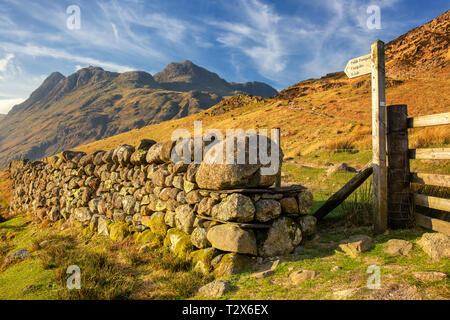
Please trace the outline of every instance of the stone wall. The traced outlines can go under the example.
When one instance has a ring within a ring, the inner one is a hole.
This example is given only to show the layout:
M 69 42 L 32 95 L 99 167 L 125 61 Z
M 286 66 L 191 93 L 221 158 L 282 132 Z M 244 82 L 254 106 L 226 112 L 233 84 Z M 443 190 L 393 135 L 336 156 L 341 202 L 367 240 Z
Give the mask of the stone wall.
M 152 140 L 142 140 L 137 146 L 123 145 L 111 151 L 100 151 L 90 154 L 68 151 L 63 152 L 61 157 L 54 156 L 45 163 L 38 161 L 31 163 L 25 160 L 17 160 L 10 163 L 8 168 L 13 179 L 13 197 L 11 209 L 16 212 L 30 212 L 38 220 L 64 220 L 82 225 L 85 232 L 93 232 L 119 240 L 131 235 L 136 242 L 142 244 L 141 250 L 151 250 L 164 244 L 182 259 L 193 259 L 195 267 L 203 271 L 210 271 L 214 268 L 217 275 L 229 274 L 237 271 L 240 262 L 252 256 L 268 257 L 289 254 L 303 241 L 314 234 L 316 218 L 306 215 L 312 204 L 312 194 L 300 185 L 280 188 L 271 188 L 281 170 L 271 176 L 261 176 L 259 170 L 262 165 L 224 165 L 172 163 L 170 155 L 175 143 L 157 143 Z

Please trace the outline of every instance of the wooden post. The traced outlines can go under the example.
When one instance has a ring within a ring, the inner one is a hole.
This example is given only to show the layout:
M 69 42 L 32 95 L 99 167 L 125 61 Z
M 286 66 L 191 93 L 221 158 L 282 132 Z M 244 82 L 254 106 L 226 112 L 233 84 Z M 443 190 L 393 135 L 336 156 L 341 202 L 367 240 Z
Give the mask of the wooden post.
M 337 192 L 330 197 L 313 215 L 319 220 L 323 218 L 338 206 L 349 196 L 372 174 L 373 170 L 373 165 L 371 161 L 365 165 L 357 175 L 356 175 L 348 182 Z
M 405 228 L 411 225 L 413 220 L 412 211 L 412 204 L 410 190 L 410 170 L 408 154 L 408 128 L 407 105 L 394 105 L 387 107 L 387 139 L 388 167 L 388 224 L 389 228 Z
M 388 228 L 387 199 L 387 180 L 386 157 L 386 111 L 385 88 L 385 58 L 384 43 L 378 40 L 372 44 L 371 60 L 372 58 L 372 128 L 373 168 L 373 176 L 374 224 L 374 233 L 382 233 Z
M 278 141 L 280 149 L 281 151 L 281 141 L 280 128 L 275 128 L 276 130 L 276 141 Z M 281 187 L 281 173 L 280 171 L 280 175 L 277 176 L 277 180 L 275 186 L 277 188 Z M 280 162 L 280 168 L 282 164 Z

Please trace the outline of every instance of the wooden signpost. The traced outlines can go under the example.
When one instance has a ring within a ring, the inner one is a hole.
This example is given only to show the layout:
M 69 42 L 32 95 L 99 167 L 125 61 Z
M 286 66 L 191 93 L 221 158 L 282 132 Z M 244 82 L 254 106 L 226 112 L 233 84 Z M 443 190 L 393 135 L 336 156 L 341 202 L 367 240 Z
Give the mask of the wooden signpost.
M 350 78 L 353 78 L 368 74 L 372 72 L 371 61 L 371 54 L 370 54 L 350 60 L 347 64 L 344 71 L 346 75 Z
M 384 43 L 378 40 L 372 44 L 370 54 L 350 60 L 345 69 L 345 73 L 349 78 L 353 78 L 371 73 L 372 85 L 372 125 L 373 177 L 374 228 L 375 233 L 382 233 L 388 228 L 387 191 L 386 145 L 386 111 L 385 88 L 385 60 Z

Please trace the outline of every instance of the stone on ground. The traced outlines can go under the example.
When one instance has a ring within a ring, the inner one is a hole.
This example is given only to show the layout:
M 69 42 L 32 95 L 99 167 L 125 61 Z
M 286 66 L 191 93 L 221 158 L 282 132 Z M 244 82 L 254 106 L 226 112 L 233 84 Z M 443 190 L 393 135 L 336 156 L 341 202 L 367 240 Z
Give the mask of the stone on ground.
M 331 167 L 327 170 L 327 175 L 330 175 L 339 172 L 356 172 L 355 168 L 349 166 L 345 163 L 339 163 L 341 164 L 337 164 Z
M 319 274 L 319 272 L 312 270 L 297 270 L 299 271 L 295 271 L 290 274 L 289 277 L 294 284 L 298 284 L 309 279 L 313 279 L 317 277 Z
M 424 252 L 434 260 L 438 260 L 442 258 L 450 258 L 450 237 L 444 234 L 440 233 L 425 233 L 417 243 L 421 247 Z
M 334 297 L 337 299 L 347 299 L 354 295 L 358 290 L 357 288 L 349 288 L 351 289 L 347 289 L 333 292 Z
M 255 273 L 254 273 L 249 276 L 253 278 L 260 279 L 265 278 L 273 275 L 274 274 L 274 270 L 265 270 Z
M 339 248 L 345 253 L 351 257 L 356 258 L 360 253 L 368 251 L 375 247 L 375 243 L 373 239 L 366 235 L 355 235 L 350 237 L 346 240 L 344 240 L 339 244 Z
M 447 274 L 442 272 L 431 271 L 427 271 L 425 272 L 413 272 L 413 276 L 418 280 L 422 282 L 431 282 L 443 280 L 447 279 Z
M 386 244 L 384 248 L 384 252 L 388 254 L 396 256 L 399 255 L 403 255 L 405 256 L 409 254 L 413 247 L 412 243 L 409 242 L 404 240 L 396 239 L 390 239 Z
M 16 261 L 25 259 L 27 257 L 31 254 L 30 253 L 29 251 L 25 249 L 21 249 L 12 253 L 5 258 L 5 263 L 8 264 L 9 264 Z
M 216 298 L 221 297 L 231 289 L 231 284 L 227 281 L 219 280 L 207 284 L 199 289 L 198 294 L 202 296 Z

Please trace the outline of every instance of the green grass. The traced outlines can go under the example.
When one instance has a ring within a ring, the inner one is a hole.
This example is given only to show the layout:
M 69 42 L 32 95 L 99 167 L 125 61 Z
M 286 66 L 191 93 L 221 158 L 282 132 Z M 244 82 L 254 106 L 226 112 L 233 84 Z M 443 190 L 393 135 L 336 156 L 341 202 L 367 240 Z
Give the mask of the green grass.
M 55 288 L 54 275 L 54 271 L 44 269 L 40 260 L 36 257 L 32 257 L 11 266 L 0 274 L 0 300 L 21 299 L 53 299 L 57 297 Z M 33 286 L 28 290 L 23 290 L 28 286 Z
M 131 237 L 119 242 L 95 235 L 83 236 L 79 227 L 67 225 L 65 229 L 60 232 L 60 224 L 30 224 L 26 217 L 18 216 L 10 219 L 0 224 L 0 299 L 162 299 L 185 299 L 194 295 L 199 287 L 212 280 L 211 275 L 205 275 L 192 271 L 192 265 L 176 257 L 165 247 L 146 254 L 140 252 Z M 69 265 L 78 265 L 81 270 L 81 290 L 70 290 L 66 288 L 66 281 L 69 276 L 66 271 Z M 9 254 L 20 249 L 28 249 L 32 255 L 24 260 L 9 265 L 3 264 L 3 259 Z M 23 290 L 29 285 L 29 290 Z
M 274 276 L 263 279 L 257 279 L 247 276 L 251 273 L 246 273 L 229 277 L 234 290 L 223 297 L 225 299 L 336 299 L 332 292 L 354 288 L 360 290 L 351 299 L 370 299 L 375 292 L 366 288 L 366 282 L 368 277 L 367 268 L 371 265 L 376 265 L 380 267 L 381 275 L 381 288 L 387 290 L 391 284 L 405 284 L 416 287 L 427 298 L 449 299 L 450 295 L 446 280 L 429 283 L 421 283 L 412 276 L 412 272 L 421 271 L 439 271 L 450 274 L 449 261 L 445 259 L 433 262 L 415 243 L 426 230 L 419 229 L 392 231 L 388 234 L 374 237 L 376 244 L 375 248 L 370 251 L 361 254 L 356 258 L 352 258 L 336 250 L 337 244 L 342 240 L 354 234 L 365 234 L 372 235 L 370 227 L 359 227 L 347 228 L 342 225 L 333 225 L 324 226 L 319 232 L 319 238 L 304 244 L 302 253 L 291 261 L 287 260 L 282 262 L 277 268 Z M 409 256 L 389 256 L 383 250 L 385 243 L 392 238 L 410 240 L 414 245 L 413 249 Z M 298 270 L 314 270 L 319 272 L 319 276 L 296 285 L 289 281 L 289 273 Z M 408 268 L 407 272 L 393 268 L 399 266 Z M 333 271 L 333 267 L 339 267 L 340 269 Z M 335 244 L 330 246 L 322 246 L 330 243 Z

